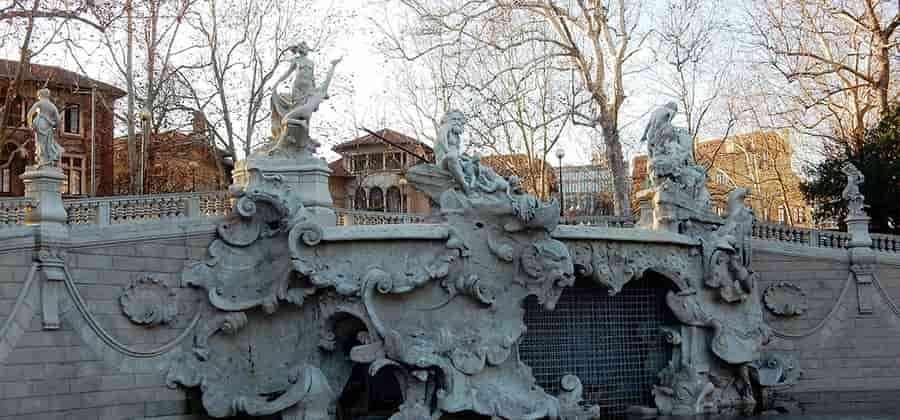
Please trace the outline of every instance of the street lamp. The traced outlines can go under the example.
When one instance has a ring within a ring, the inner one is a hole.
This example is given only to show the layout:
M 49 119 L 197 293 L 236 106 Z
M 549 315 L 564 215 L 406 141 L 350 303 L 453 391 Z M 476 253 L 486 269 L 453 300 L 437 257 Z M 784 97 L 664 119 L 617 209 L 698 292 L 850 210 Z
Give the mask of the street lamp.
M 564 149 L 558 148 L 556 151 L 556 155 L 559 160 L 559 180 L 560 202 L 560 216 L 564 216 L 565 201 L 564 196 L 563 184 L 562 169 L 562 160 L 565 154 Z

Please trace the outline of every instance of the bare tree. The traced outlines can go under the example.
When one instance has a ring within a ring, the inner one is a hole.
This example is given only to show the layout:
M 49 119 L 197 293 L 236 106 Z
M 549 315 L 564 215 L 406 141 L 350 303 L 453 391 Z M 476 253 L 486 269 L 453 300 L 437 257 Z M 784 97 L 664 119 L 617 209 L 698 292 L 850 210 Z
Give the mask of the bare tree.
M 629 190 L 630 180 L 623 154 L 620 132 L 620 112 L 627 97 L 625 83 L 633 68 L 630 64 L 648 36 L 639 29 L 641 2 L 588 0 L 563 1 L 545 0 L 486 0 L 441 2 L 425 0 L 401 0 L 415 15 L 420 28 L 407 31 L 407 35 L 432 38 L 431 47 L 425 50 L 408 52 L 405 57 L 413 61 L 442 47 L 460 46 L 459 55 L 473 54 L 473 49 L 486 49 L 498 52 L 520 49 L 535 49 L 539 46 L 546 47 L 547 54 L 542 60 L 558 59 L 553 69 L 557 77 L 577 77 L 580 93 L 572 103 L 569 111 L 573 123 L 596 128 L 602 136 L 606 157 L 614 177 L 616 213 L 630 214 Z M 545 31 L 527 31 L 519 36 L 509 36 L 509 29 L 523 22 L 544 27 Z
M 184 74 L 185 82 L 192 86 L 189 99 L 197 109 L 202 110 L 211 120 L 210 128 L 216 143 L 233 156 L 250 154 L 254 147 L 267 139 L 268 122 L 270 117 L 269 100 L 280 61 L 284 58 L 286 49 L 292 44 L 305 41 L 315 50 L 322 50 L 331 44 L 334 36 L 346 22 L 344 13 L 332 2 L 316 2 L 312 0 L 266 0 L 249 2 L 237 0 L 203 0 L 189 20 L 197 35 L 197 41 L 203 48 L 193 66 Z
M 647 69 L 662 93 L 677 102 L 686 119 L 686 127 L 696 146 L 701 134 L 711 134 L 703 128 L 709 121 L 710 114 L 729 106 L 727 96 L 730 77 L 734 70 L 733 52 L 736 44 L 729 34 L 733 29 L 728 21 L 724 4 L 719 0 L 668 0 L 655 20 L 654 42 L 652 48 L 654 64 Z M 727 129 L 732 124 L 724 124 Z
M 8 129 L 6 122 L 14 105 L 21 101 L 25 78 L 30 70 L 32 60 L 36 54 L 42 51 L 56 39 L 61 28 L 71 22 L 100 31 L 105 30 L 114 13 L 110 6 L 99 6 L 91 1 L 68 1 L 64 2 L 48 0 L 12 0 L 7 5 L 0 7 L 0 25 L 11 27 L 11 32 L 4 35 L 3 40 L 12 39 L 18 46 L 19 59 L 11 80 L 6 86 L 0 108 L 0 140 L 0 146 L 7 145 Z M 37 35 L 39 21 L 44 21 L 50 26 L 47 34 Z
M 771 105 L 776 122 L 806 134 L 820 137 L 843 146 L 858 147 L 864 139 L 865 130 L 873 121 L 887 113 L 890 103 L 897 98 L 897 67 L 891 65 L 896 59 L 900 21 L 897 2 L 893 0 L 767 0 L 758 2 L 752 11 L 754 35 L 757 43 L 766 53 L 761 60 L 779 73 L 788 84 L 778 83 L 763 93 Z

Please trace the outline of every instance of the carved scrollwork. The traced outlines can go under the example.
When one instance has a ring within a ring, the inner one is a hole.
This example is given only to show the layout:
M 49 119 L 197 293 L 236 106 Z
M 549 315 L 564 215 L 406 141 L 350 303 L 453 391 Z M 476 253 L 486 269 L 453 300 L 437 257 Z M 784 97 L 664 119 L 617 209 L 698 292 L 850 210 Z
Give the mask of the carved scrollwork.
M 527 276 L 517 276 L 515 280 L 521 284 L 525 285 L 531 292 L 537 296 L 539 302 L 548 309 L 553 309 L 563 288 L 574 285 L 574 269 L 570 254 L 564 244 L 554 239 L 543 239 L 526 246 L 522 252 L 521 265 L 524 272 Z
M 787 317 L 798 316 L 807 312 L 808 308 L 808 301 L 806 292 L 796 284 L 789 282 L 778 282 L 767 287 L 763 294 L 763 301 L 767 309 L 773 314 Z
M 156 326 L 169 323 L 174 320 L 178 313 L 177 294 L 163 280 L 150 276 L 141 276 L 126 287 L 119 298 L 120 307 L 125 315 L 132 322 L 139 325 Z

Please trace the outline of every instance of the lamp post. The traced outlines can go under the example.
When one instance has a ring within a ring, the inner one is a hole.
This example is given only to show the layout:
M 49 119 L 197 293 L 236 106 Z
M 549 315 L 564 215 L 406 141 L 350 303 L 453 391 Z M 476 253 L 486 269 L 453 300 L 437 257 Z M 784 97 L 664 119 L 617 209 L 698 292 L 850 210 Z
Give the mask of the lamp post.
M 556 155 L 559 160 L 559 169 L 558 167 L 559 175 L 559 180 L 560 202 L 560 217 L 564 216 L 565 202 L 564 191 L 563 187 L 562 166 L 562 160 L 564 156 L 565 152 L 561 147 L 556 150 Z

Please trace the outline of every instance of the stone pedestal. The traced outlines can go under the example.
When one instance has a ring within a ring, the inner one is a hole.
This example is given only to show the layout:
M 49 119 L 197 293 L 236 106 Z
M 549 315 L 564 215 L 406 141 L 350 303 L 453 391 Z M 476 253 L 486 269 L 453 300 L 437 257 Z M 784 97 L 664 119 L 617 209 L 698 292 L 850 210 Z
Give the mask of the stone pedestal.
M 851 235 L 851 240 L 848 247 L 853 248 L 863 247 L 868 248 L 872 246 L 872 239 L 869 233 L 869 227 L 870 217 L 863 215 L 859 215 L 855 216 L 848 216 L 845 220 L 848 231 Z
M 29 225 L 56 225 L 64 229 L 67 219 L 67 214 L 62 202 L 61 189 L 65 178 L 61 169 L 54 166 L 47 166 L 39 167 L 29 166 L 21 177 L 25 186 L 25 197 L 35 200 L 36 204 L 26 216 L 24 221 Z
M 328 185 L 328 178 L 331 172 L 325 162 L 305 150 L 292 155 L 269 154 L 265 152 L 256 153 L 237 163 L 233 172 L 234 184 L 243 188 L 247 191 L 268 193 L 282 198 L 292 213 L 301 205 L 315 217 L 317 223 L 324 226 L 333 226 L 337 223 L 332 200 Z

